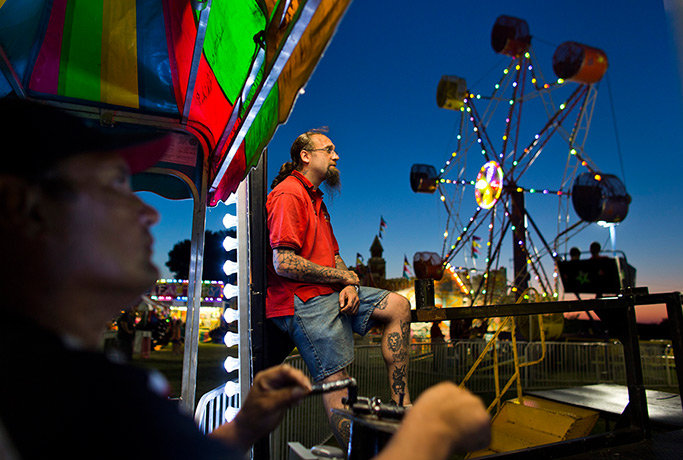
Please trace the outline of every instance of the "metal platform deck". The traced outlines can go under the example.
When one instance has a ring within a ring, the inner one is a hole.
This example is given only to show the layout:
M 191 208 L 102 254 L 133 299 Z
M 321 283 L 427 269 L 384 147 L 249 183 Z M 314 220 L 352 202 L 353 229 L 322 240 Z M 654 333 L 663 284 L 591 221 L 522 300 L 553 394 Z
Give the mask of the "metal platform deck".
M 606 384 L 597 384 L 563 389 L 530 391 L 527 393 L 530 395 L 599 411 L 603 413 L 621 415 L 624 411 L 629 401 L 628 391 L 626 386 Z M 648 413 L 651 423 L 670 427 L 683 428 L 683 409 L 680 395 L 666 392 L 651 390 L 646 390 Z
M 565 457 L 556 457 L 565 460 L 612 460 L 616 459 L 623 460 L 680 460 L 683 456 L 683 430 L 678 430 L 665 433 L 660 433 L 655 435 L 650 439 L 646 439 L 635 443 L 601 449 Z

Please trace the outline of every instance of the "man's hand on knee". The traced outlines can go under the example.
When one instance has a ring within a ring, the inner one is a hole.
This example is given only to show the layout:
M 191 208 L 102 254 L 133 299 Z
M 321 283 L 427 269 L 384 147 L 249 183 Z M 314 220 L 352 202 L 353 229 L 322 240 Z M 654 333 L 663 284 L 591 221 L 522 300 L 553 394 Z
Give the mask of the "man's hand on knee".
M 339 297 L 340 309 L 341 313 L 348 315 L 355 315 L 358 311 L 360 303 L 358 292 L 355 286 L 347 286 L 340 292 Z

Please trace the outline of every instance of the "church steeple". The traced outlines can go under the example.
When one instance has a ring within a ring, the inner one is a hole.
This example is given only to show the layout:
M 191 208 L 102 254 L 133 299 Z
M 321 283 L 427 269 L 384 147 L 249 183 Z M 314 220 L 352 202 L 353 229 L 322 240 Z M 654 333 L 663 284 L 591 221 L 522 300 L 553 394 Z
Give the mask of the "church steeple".
M 379 239 L 378 236 L 375 236 L 374 240 L 370 248 L 371 257 L 377 257 L 381 258 L 383 253 L 383 248 Z
M 371 257 L 368 262 L 368 266 L 375 280 L 386 280 L 386 262 L 382 256 L 383 252 L 383 248 L 377 235 L 374 240 L 370 248 Z

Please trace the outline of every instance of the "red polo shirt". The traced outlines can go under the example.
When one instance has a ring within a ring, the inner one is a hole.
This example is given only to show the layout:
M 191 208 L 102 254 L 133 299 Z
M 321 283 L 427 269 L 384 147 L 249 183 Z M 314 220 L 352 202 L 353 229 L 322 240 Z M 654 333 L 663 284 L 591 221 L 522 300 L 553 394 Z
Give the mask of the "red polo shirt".
M 271 191 L 267 199 L 266 205 L 270 244 L 271 248 L 291 248 L 298 255 L 316 264 L 331 267 L 336 267 L 335 256 L 340 252 L 331 226 L 329 214 L 322 199 L 323 193 L 318 189 L 314 190 L 311 182 L 298 171 L 294 171 Z M 272 249 L 268 256 L 268 275 L 266 305 L 266 314 L 267 318 L 294 315 L 294 294 L 304 302 L 316 296 L 329 294 L 338 290 L 337 286 L 325 284 L 315 284 L 300 282 L 278 275 L 274 270 Z

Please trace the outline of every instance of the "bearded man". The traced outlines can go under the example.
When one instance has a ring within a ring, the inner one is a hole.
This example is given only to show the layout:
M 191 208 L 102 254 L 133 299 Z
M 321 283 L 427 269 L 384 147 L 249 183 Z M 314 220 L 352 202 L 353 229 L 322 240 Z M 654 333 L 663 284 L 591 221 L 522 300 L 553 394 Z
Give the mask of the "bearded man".
M 282 330 L 289 334 L 304 359 L 314 380 L 325 383 L 348 378 L 347 367 L 354 359 L 353 332 L 364 336 L 375 323 L 383 324 L 382 353 L 387 368 L 391 391 L 391 398 L 395 403 L 409 405 L 410 399 L 406 380 L 409 355 L 408 350 L 410 335 L 410 305 L 407 299 L 395 293 L 371 287 L 360 286 L 357 274 L 349 270 L 341 257 L 320 186 L 324 182 L 328 189 L 339 190 L 339 172 L 336 166 L 339 156 L 333 143 L 324 133 L 311 131 L 299 135 L 290 149 L 291 161 L 284 164 L 274 181 L 266 204 L 272 259 L 268 266 L 268 284 L 265 314 Z M 342 407 L 341 398 L 347 393 L 343 390 L 323 394 L 323 400 L 334 434 L 343 447 L 347 441 L 349 422 L 331 410 Z

